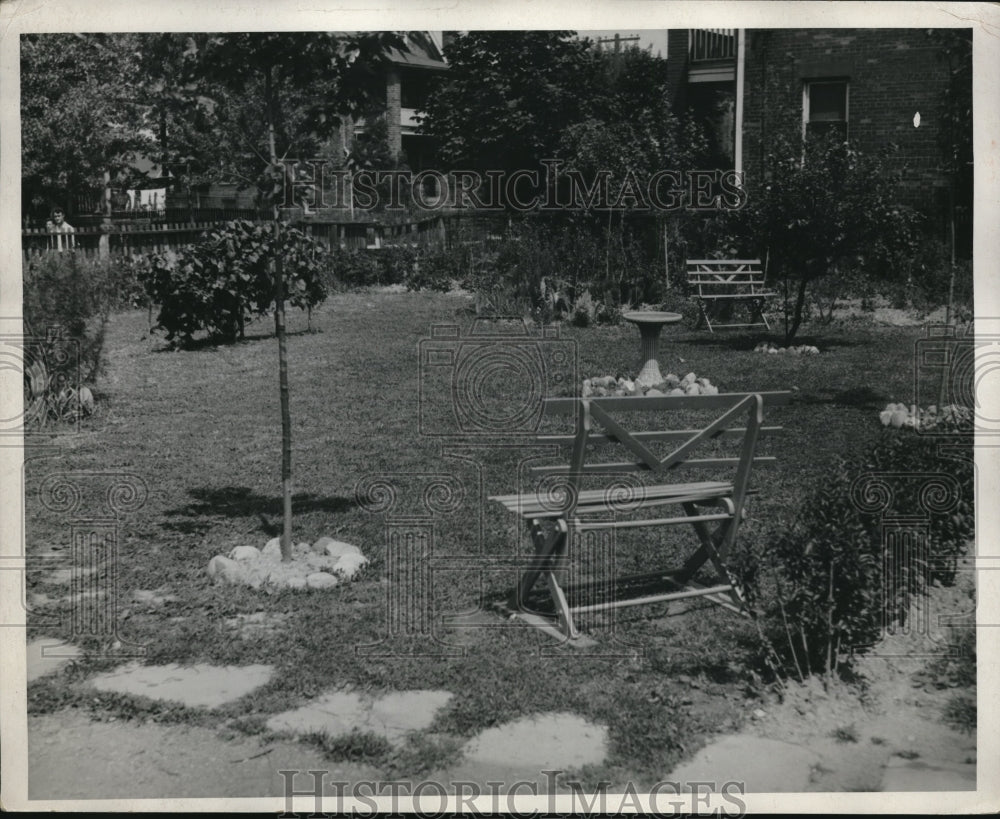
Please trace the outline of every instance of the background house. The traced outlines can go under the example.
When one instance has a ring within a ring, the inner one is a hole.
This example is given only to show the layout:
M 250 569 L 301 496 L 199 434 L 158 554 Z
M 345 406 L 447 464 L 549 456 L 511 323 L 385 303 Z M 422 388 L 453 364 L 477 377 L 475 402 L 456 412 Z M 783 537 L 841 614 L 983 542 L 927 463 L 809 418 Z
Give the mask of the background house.
M 903 202 L 927 213 L 944 236 L 947 232 L 951 175 L 945 165 L 941 142 L 945 113 L 945 98 L 955 77 L 939 43 L 927 29 L 717 29 L 709 30 L 670 30 L 668 37 L 668 75 L 677 109 L 689 112 L 705 124 L 711 136 L 717 162 L 744 171 L 749 185 L 759 176 L 771 132 L 787 125 L 786 117 L 796 117 L 804 131 L 836 131 L 862 152 L 874 152 L 893 142 L 899 147 L 893 161 L 903 173 Z M 954 191 L 958 252 L 971 254 L 972 171 L 971 164 L 957 176 Z

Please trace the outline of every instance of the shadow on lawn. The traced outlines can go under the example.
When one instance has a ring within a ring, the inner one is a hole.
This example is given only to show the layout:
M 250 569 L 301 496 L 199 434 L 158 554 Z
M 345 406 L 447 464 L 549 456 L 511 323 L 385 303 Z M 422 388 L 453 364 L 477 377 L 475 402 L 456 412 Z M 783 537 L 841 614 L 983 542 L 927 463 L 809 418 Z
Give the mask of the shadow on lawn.
M 164 512 L 165 516 L 186 519 L 166 523 L 165 528 L 189 534 L 205 531 L 210 527 L 209 520 L 225 517 L 232 518 L 259 518 L 261 531 L 270 536 L 275 536 L 281 533 L 282 498 L 278 496 L 263 496 L 246 487 L 194 488 L 188 492 L 196 500 L 186 506 Z M 297 493 L 292 497 L 293 508 L 297 513 L 324 512 L 335 514 L 345 512 L 358 504 L 354 498 L 317 496 L 310 493 Z
M 798 401 L 805 404 L 826 404 L 874 411 L 883 409 L 887 403 L 891 400 L 887 394 L 865 386 L 851 388 L 830 394 L 826 393 L 814 392 L 803 393 Z
M 786 346 L 783 337 L 780 333 L 744 335 L 727 335 L 723 333 L 710 333 L 705 331 L 675 336 L 667 341 L 698 347 L 714 347 L 718 349 L 749 352 L 762 342 L 768 342 L 780 347 Z M 869 339 L 851 339 L 840 336 L 828 337 L 805 335 L 797 335 L 793 342 L 793 346 L 809 345 L 817 347 L 825 353 L 838 348 L 848 348 L 870 343 Z
M 229 348 L 265 340 L 272 340 L 277 339 L 273 331 L 271 332 L 248 333 L 241 338 L 230 340 L 221 339 L 217 337 L 203 337 L 194 339 L 190 342 L 178 347 L 170 342 L 165 342 L 163 346 L 156 347 L 151 352 L 158 353 L 175 352 L 179 351 L 188 352 L 193 352 L 216 349 L 222 347 Z M 293 331 L 286 330 L 286 337 L 306 336 L 316 334 L 317 330 L 302 329 Z

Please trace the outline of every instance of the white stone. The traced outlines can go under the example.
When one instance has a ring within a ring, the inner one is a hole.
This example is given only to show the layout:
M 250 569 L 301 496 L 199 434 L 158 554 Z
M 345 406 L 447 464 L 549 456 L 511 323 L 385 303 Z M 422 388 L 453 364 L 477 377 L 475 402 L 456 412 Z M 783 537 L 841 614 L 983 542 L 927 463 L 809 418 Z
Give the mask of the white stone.
M 369 563 L 369 559 L 360 553 L 347 553 L 340 557 L 333 568 L 334 571 L 346 579 L 350 581 L 359 570 Z
M 323 552 L 329 557 L 338 558 L 346 554 L 362 554 L 361 550 L 356 545 L 326 537 L 317 540 L 317 545 L 323 543 Z
M 306 586 L 311 589 L 322 589 L 331 588 L 337 585 L 339 581 L 334 575 L 323 572 L 315 572 L 308 575 L 305 579 Z
M 701 394 L 701 389 L 697 383 L 692 383 L 687 386 L 685 393 L 687 395 L 697 395 Z
M 294 576 L 287 579 L 285 586 L 292 589 L 303 589 L 307 587 L 307 582 L 305 577 Z
M 659 390 L 655 388 L 650 388 L 645 394 L 646 396 L 651 397 L 663 396 L 665 394 Z
M 246 574 L 242 566 L 234 560 L 232 560 L 221 555 L 216 555 L 209 563 L 207 571 L 209 576 L 214 580 L 232 583 L 244 582 Z
M 681 384 L 685 386 L 695 382 L 697 378 L 696 374 L 694 372 L 690 372 L 681 379 Z
M 719 394 L 719 388 L 713 385 L 708 385 L 702 389 L 702 394 L 709 395 L 715 395 Z
M 257 560 L 260 558 L 260 550 L 252 546 L 242 545 L 233 548 L 228 555 L 229 559 L 238 561 Z
M 673 396 L 680 395 L 684 395 L 685 391 L 679 387 L 670 390 L 669 395 Z
M 281 537 L 275 537 L 268 541 L 261 551 L 261 554 L 265 556 L 276 556 L 280 558 L 281 554 Z
M 92 392 L 88 387 L 85 386 L 80 388 L 78 395 L 80 406 L 84 414 L 89 415 L 93 413 L 95 405 L 95 401 Z

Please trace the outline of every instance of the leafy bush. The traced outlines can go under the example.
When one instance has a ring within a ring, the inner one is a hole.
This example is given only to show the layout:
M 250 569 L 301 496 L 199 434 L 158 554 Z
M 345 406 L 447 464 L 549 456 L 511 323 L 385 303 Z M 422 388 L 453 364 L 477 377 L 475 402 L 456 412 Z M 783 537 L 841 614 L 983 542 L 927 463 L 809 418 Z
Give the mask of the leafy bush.
M 167 331 L 167 340 L 188 345 L 196 331 L 207 330 L 213 338 L 230 342 L 240 335 L 250 315 L 266 313 L 274 302 L 274 285 L 270 269 L 271 262 L 281 260 L 285 298 L 294 306 L 307 310 L 326 299 L 327 290 L 321 274 L 326 261 L 324 247 L 301 231 L 284 226 L 276 240 L 272 225 L 238 220 L 208 234 L 204 241 L 183 250 L 175 256 L 154 255 L 141 275 L 145 290 L 152 302 L 159 305 L 158 326 Z
M 884 626 L 905 620 L 913 595 L 923 593 L 930 581 L 954 582 L 954 559 L 961 555 L 974 530 L 972 440 L 968 435 L 944 439 L 901 429 L 884 431 L 867 456 L 853 463 L 843 461 L 811 491 L 796 521 L 768 553 L 773 560 L 775 596 L 765 604 L 767 621 L 776 649 L 801 678 L 817 671 L 834 674 L 846 653 L 875 643 Z M 912 527 L 895 530 L 894 549 L 884 548 L 882 516 L 916 518 Z M 922 520 L 927 522 L 931 555 L 923 555 L 917 546 L 923 537 Z M 966 450 L 967 459 L 947 453 L 943 440 Z
M 563 317 L 582 322 L 617 320 L 623 305 L 658 304 L 668 294 L 661 255 L 654 251 L 657 240 L 651 220 L 624 220 L 618 215 L 594 214 L 576 212 L 525 218 L 515 223 L 483 263 L 470 267 L 465 286 L 477 294 L 477 302 L 492 309 L 501 304 L 542 321 Z
M 462 248 L 454 249 L 439 247 L 422 248 L 407 273 L 405 282 L 408 289 L 414 291 L 425 289 L 441 292 L 447 292 L 452 289 L 454 282 L 461 280 L 467 269 L 467 255 Z
M 337 283 L 350 287 L 367 287 L 382 283 L 383 269 L 374 253 L 365 249 L 355 248 L 341 248 L 331 252 L 329 262 L 329 274 Z

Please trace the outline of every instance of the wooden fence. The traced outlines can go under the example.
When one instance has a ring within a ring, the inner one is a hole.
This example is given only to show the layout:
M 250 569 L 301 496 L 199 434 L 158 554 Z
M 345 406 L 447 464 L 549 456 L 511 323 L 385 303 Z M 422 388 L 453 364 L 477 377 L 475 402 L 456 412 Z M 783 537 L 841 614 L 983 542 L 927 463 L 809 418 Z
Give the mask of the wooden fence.
M 416 217 L 390 217 L 383 221 L 357 219 L 334 221 L 319 217 L 294 220 L 294 225 L 308 233 L 330 249 L 376 249 L 395 246 L 447 246 L 499 238 L 507 219 L 501 214 L 480 214 L 465 212 L 454 212 Z M 43 228 L 22 229 L 22 254 L 25 262 L 44 253 L 68 250 L 70 243 L 74 252 L 90 257 L 118 255 L 131 256 L 175 250 L 198 242 L 207 231 L 223 226 L 228 219 L 217 219 L 209 221 L 184 221 L 172 222 L 137 219 L 114 222 L 110 226 L 82 225 L 71 236 L 54 234 Z

